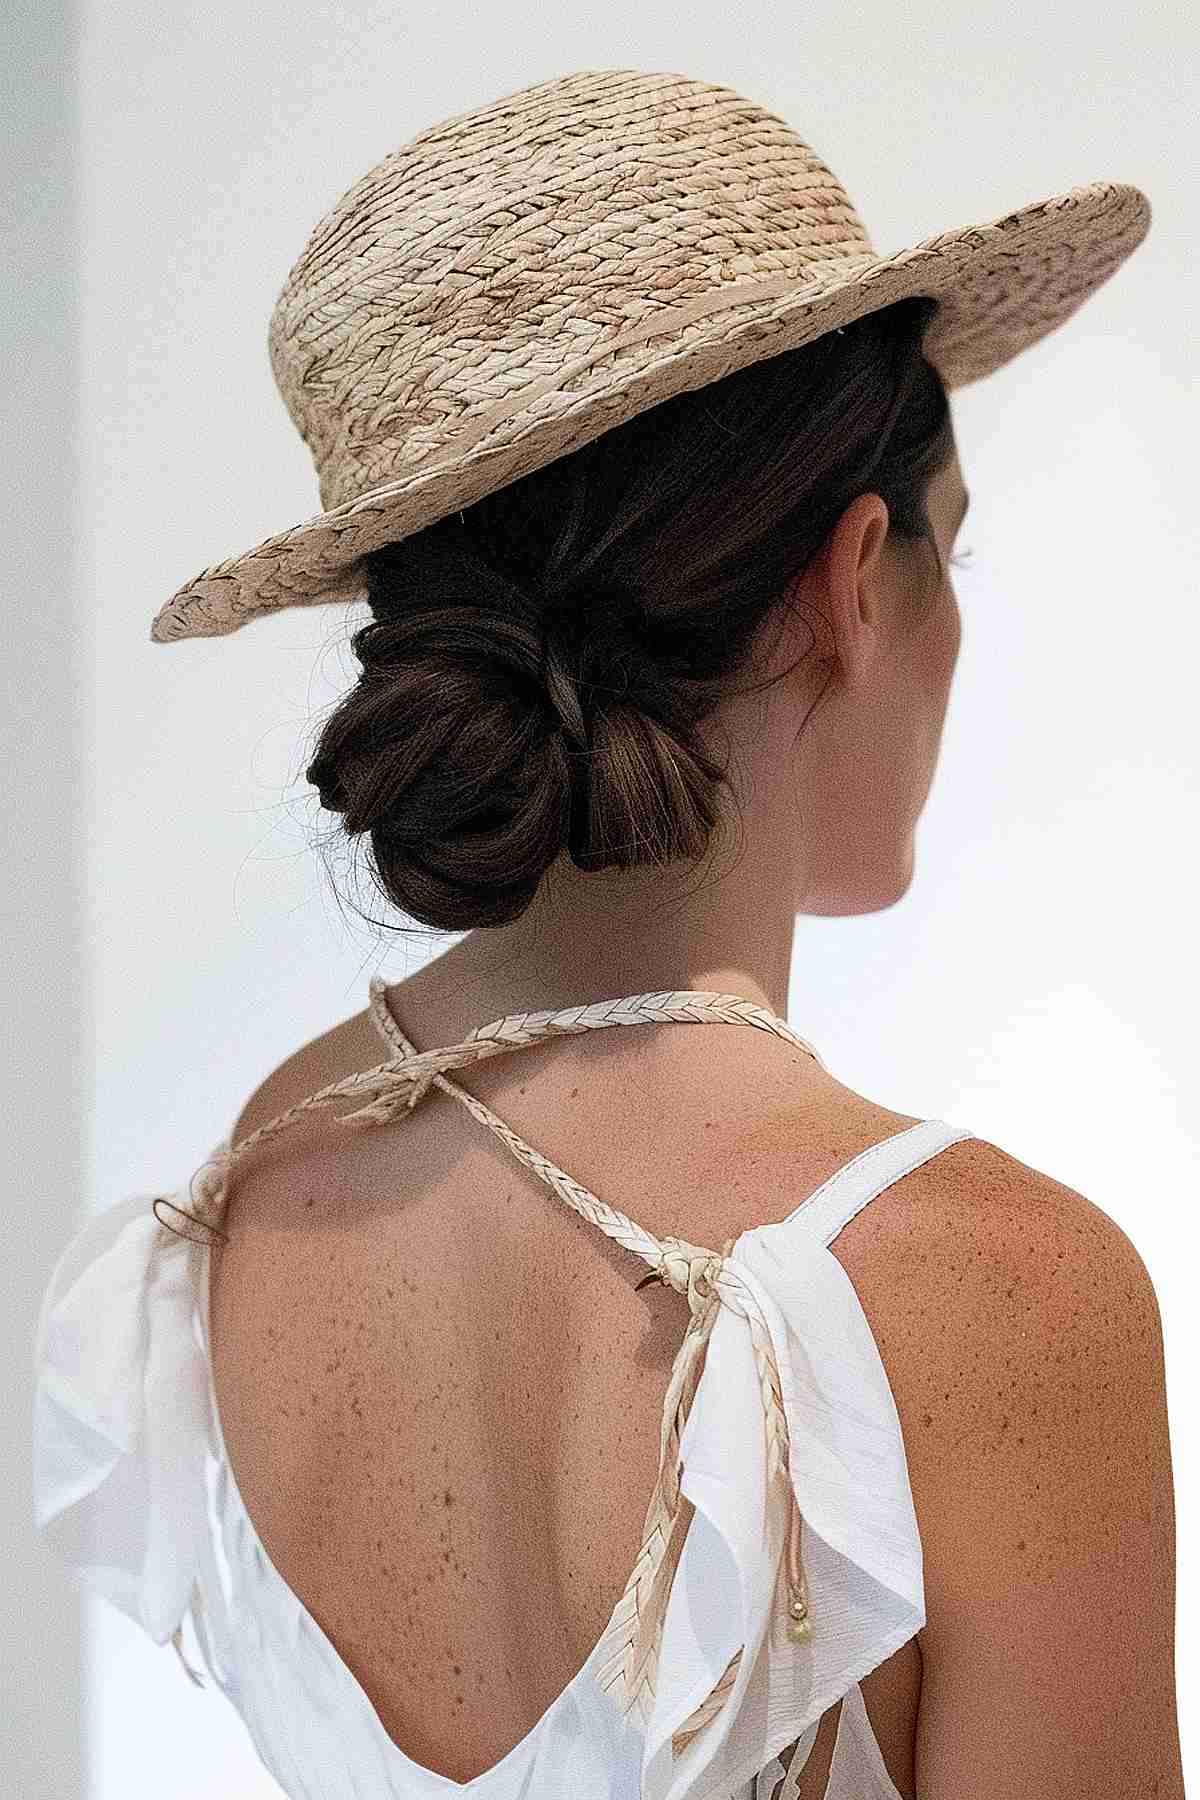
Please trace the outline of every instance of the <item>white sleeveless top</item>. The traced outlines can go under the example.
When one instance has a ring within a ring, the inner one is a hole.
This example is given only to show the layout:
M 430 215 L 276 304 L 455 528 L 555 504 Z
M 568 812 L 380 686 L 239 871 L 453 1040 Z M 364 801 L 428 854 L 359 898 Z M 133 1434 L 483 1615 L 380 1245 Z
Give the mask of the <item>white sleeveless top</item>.
M 683 989 L 504 1017 L 477 1028 L 461 1044 L 419 1053 L 389 1013 L 382 977 L 370 981 L 370 1015 L 393 1053 L 387 1061 L 312 1095 L 232 1148 L 227 1135 L 173 1201 L 135 1194 L 85 1223 L 58 1258 L 42 1302 L 37 1333 L 34 1453 L 35 1528 L 80 1577 L 182 1658 L 182 1623 L 188 1616 L 210 1677 L 241 1714 L 262 1762 L 293 1800 L 441 1800 L 465 1790 L 491 1800 L 790 1800 L 827 1709 L 843 1701 L 825 1800 L 900 1800 L 871 1729 L 859 1683 L 925 1625 L 922 1555 L 897 1409 L 872 1333 L 849 1277 L 828 1248 L 843 1226 L 881 1191 L 971 1131 L 928 1119 L 856 1155 L 783 1219 L 744 1231 L 718 1251 L 675 1238 L 660 1240 L 573 1181 L 444 1072 L 546 1038 L 600 1027 L 664 1021 L 737 1023 L 768 1030 L 821 1059 L 782 1019 L 738 996 Z M 312 1107 L 365 1095 L 365 1104 L 335 1121 L 357 1130 L 404 1113 L 435 1085 L 457 1097 L 568 1203 L 689 1299 L 691 1314 L 664 1401 L 661 1461 L 637 1564 L 602 1636 L 575 1677 L 518 1744 L 483 1774 L 461 1784 L 413 1761 L 390 1739 L 364 1689 L 267 1556 L 233 1481 L 213 1389 L 207 1300 L 210 1243 L 160 1221 L 158 1203 L 218 1229 L 229 1162 Z M 798 1743 L 787 1772 L 777 1752 Z

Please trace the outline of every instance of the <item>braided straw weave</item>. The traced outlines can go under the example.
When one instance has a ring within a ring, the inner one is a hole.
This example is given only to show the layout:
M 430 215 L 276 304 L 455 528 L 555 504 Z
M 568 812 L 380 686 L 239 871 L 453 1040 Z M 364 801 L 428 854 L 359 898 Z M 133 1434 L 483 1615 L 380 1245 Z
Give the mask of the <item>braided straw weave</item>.
M 606 1027 L 647 1023 L 712 1021 L 752 1025 L 789 1041 L 826 1066 L 816 1050 L 779 1017 L 736 994 L 689 990 L 651 992 L 552 1011 L 510 1014 L 479 1027 L 459 1044 L 420 1053 L 404 1035 L 386 1004 L 386 983 L 377 976 L 370 983 L 371 1016 L 400 1054 L 386 1063 L 351 1075 L 307 1097 L 204 1165 L 190 1185 L 199 1213 L 192 1215 L 162 1197 L 153 1202 L 156 1219 L 160 1204 L 215 1231 L 227 1207 L 229 1171 L 251 1148 L 277 1136 L 311 1111 L 351 1098 L 365 1102 L 334 1122 L 358 1130 L 406 1116 L 435 1085 L 456 1097 L 580 1215 L 647 1262 L 654 1278 L 687 1297 L 691 1318 L 675 1360 L 664 1401 L 659 1466 L 644 1522 L 643 1539 L 632 1573 L 600 1640 L 599 1687 L 612 1694 L 623 1714 L 636 1708 L 644 1722 L 651 1716 L 667 1600 L 694 1509 L 681 1490 L 681 1438 L 704 1367 L 708 1342 L 720 1303 L 748 1322 L 764 1411 L 768 1479 L 782 1483 L 788 1512 L 783 1558 L 788 1598 L 787 1636 L 798 1643 L 810 1635 L 807 1585 L 799 1550 L 801 1521 L 789 1475 L 789 1439 L 772 1339 L 751 1287 L 741 1278 L 730 1238 L 719 1253 L 674 1236 L 661 1240 L 587 1190 L 518 1135 L 484 1103 L 447 1077 L 446 1071 L 543 1040 Z M 732 1688 L 743 1654 L 739 1647 L 717 1684 L 672 1739 L 676 1754 L 720 1711 Z
M 986 376 L 1066 322 L 1145 238 L 1151 217 L 1147 196 L 1132 185 L 1097 180 L 880 257 L 839 179 L 786 121 L 731 89 L 673 72 L 581 70 L 523 89 L 423 130 L 359 178 L 315 227 L 281 290 L 268 325 L 269 364 L 290 416 L 314 459 L 323 511 L 196 575 L 164 602 L 150 625 L 152 642 L 226 634 L 276 608 L 366 597 L 360 559 L 580 447 L 659 402 L 786 351 L 912 294 L 939 300 L 923 346 L 949 391 Z

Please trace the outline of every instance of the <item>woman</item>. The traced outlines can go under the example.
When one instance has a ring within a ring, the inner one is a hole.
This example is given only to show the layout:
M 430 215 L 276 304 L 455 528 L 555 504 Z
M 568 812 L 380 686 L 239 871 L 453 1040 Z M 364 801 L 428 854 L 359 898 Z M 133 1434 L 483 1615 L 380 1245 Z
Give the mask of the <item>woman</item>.
M 1135 1247 L 1089 1200 L 957 1125 L 898 1114 L 847 1087 L 786 1022 L 795 916 L 879 911 L 907 890 L 961 634 L 949 563 L 968 500 L 946 398 L 1061 323 L 1143 237 L 1150 213 L 1138 190 L 1104 182 L 881 260 L 832 174 L 788 126 L 728 90 L 678 76 L 590 70 L 542 84 L 423 133 L 361 179 L 313 233 L 275 308 L 272 367 L 319 468 L 324 513 L 179 589 L 154 621 L 156 640 L 233 631 L 264 611 L 364 593 L 373 617 L 353 636 L 362 678 L 324 724 L 308 774 L 394 909 L 459 941 L 277 1068 L 173 1208 L 211 1228 L 192 1237 L 137 1197 L 89 1224 L 54 1272 L 39 1329 L 39 1516 L 49 1537 L 157 1639 L 181 1647 L 182 1618 L 287 1793 L 529 1795 L 1078 1800 L 1103 1791 L 1182 1796 L 1173 1673 L 1173 1499 L 1157 1303 Z M 98 1419 L 125 1420 L 116 1452 L 97 1453 Z

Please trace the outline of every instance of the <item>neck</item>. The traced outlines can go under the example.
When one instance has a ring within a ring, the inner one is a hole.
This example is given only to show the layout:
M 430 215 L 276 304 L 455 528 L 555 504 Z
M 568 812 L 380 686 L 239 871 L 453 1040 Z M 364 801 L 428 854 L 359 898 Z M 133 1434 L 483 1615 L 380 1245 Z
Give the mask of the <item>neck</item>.
M 497 1017 L 512 1011 L 554 1010 L 587 1002 L 645 992 L 687 989 L 736 994 L 783 1018 L 787 1016 L 795 915 L 789 906 L 769 906 L 760 888 L 726 882 L 704 886 L 693 877 L 690 894 L 664 899 L 661 872 L 655 885 L 631 883 L 628 871 L 575 872 L 575 877 L 557 880 L 552 899 L 539 897 L 524 916 L 509 925 L 470 931 L 430 966 L 476 999 L 478 1017 Z

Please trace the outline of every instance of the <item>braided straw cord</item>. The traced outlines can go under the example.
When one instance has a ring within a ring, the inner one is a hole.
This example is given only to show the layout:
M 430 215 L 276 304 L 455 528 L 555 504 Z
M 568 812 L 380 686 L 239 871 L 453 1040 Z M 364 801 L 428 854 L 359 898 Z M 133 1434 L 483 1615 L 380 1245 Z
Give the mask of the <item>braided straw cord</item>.
M 412 1047 L 400 1056 L 325 1086 L 254 1131 L 233 1148 L 218 1151 L 193 1175 L 189 1195 L 197 1209 L 197 1221 L 214 1230 L 224 1211 L 228 1173 L 252 1148 L 277 1136 L 308 1113 L 353 1097 L 366 1102 L 334 1122 L 356 1131 L 406 1115 L 435 1084 L 460 1099 L 477 1118 L 500 1136 L 544 1180 L 551 1170 L 563 1185 L 549 1181 L 576 1210 L 646 1260 L 656 1272 L 663 1266 L 664 1246 L 627 1216 L 601 1202 L 523 1140 L 484 1104 L 445 1077 L 444 1072 L 555 1036 L 574 1035 L 594 1028 L 645 1023 L 719 1021 L 749 1024 L 789 1041 L 826 1067 L 817 1051 L 779 1017 L 738 995 L 686 989 L 645 993 L 552 1011 L 510 1014 L 478 1027 L 462 1043 L 421 1052 Z M 382 981 L 372 978 L 372 1018 L 379 1024 L 375 994 Z M 681 1240 L 665 1240 L 691 1252 L 697 1249 Z M 155 1201 L 189 1217 L 163 1197 Z
M 454 1096 L 578 1213 L 650 1265 L 651 1276 L 686 1296 L 692 1318 L 676 1356 L 664 1401 L 658 1472 L 645 1515 L 642 1548 L 601 1638 L 598 1686 L 614 1695 L 623 1714 L 636 1707 L 644 1721 L 651 1717 L 666 1604 L 694 1509 L 681 1490 L 681 1439 L 705 1362 L 709 1336 L 721 1302 L 748 1322 L 765 1417 L 768 1480 L 783 1480 L 789 1512 L 784 1556 L 789 1590 L 789 1637 L 800 1642 L 810 1634 L 807 1585 L 799 1553 L 800 1518 L 788 1471 L 788 1433 L 772 1339 L 755 1297 L 730 1257 L 735 1239 L 727 1239 L 720 1253 L 673 1236 L 660 1240 L 618 1209 L 598 1198 L 517 1134 L 483 1102 L 447 1077 L 445 1071 L 545 1039 L 613 1025 L 675 1021 L 748 1023 L 796 1044 L 825 1066 L 817 1051 L 775 1015 L 738 995 L 688 990 L 646 993 L 554 1011 L 510 1014 L 480 1027 L 459 1044 L 419 1053 L 400 1029 L 384 1000 L 385 982 L 377 976 L 370 983 L 371 1020 L 401 1055 L 321 1089 L 249 1135 L 234 1150 L 219 1152 L 199 1173 L 199 1199 L 223 1215 L 229 1168 L 251 1147 L 279 1135 L 307 1112 L 351 1095 L 367 1102 L 334 1122 L 359 1130 L 406 1115 L 435 1084 Z M 715 1688 L 672 1738 L 676 1754 L 719 1712 L 733 1685 L 743 1652 L 739 1647 Z

